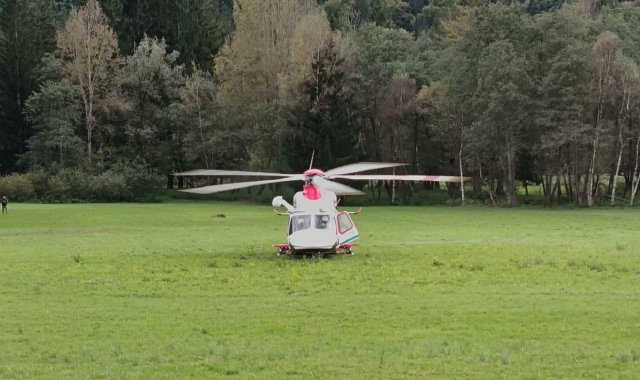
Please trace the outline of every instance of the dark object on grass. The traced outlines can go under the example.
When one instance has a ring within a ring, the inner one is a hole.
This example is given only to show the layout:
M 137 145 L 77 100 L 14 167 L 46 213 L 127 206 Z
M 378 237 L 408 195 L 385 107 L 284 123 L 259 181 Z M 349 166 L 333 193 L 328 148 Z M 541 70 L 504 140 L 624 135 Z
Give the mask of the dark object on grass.
M 216 217 L 225 218 L 227 217 L 223 214 L 217 214 Z

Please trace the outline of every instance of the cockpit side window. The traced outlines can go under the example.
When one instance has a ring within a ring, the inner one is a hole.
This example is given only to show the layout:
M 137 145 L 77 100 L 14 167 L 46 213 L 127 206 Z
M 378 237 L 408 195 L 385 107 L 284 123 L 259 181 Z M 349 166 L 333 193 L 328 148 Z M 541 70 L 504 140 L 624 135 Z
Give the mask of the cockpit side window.
M 298 216 L 293 216 L 291 219 L 289 230 L 289 234 L 299 231 L 311 228 L 311 215 L 296 215 Z
M 353 227 L 353 223 L 350 218 L 348 214 L 349 213 L 344 212 L 339 214 L 338 215 L 337 220 L 340 234 L 342 234 L 352 229 Z
M 315 228 L 325 230 L 329 229 L 330 225 L 330 219 L 329 215 L 323 214 L 319 215 L 315 215 Z

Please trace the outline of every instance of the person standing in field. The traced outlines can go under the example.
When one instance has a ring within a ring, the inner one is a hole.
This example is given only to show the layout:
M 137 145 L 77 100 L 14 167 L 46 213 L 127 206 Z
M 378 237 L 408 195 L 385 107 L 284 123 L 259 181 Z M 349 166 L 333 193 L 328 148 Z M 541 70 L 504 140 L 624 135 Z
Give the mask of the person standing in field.
M 7 207 L 8 201 L 6 196 L 2 196 L 2 214 L 8 214 L 8 210 Z

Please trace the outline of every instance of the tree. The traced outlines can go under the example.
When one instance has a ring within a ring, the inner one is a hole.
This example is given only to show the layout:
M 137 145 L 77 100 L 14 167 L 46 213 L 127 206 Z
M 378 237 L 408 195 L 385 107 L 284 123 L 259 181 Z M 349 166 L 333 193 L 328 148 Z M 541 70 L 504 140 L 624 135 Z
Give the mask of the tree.
M 84 107 L 84 123 L 86 131 L 87 155 L 91 161 L 93 134 L 95 129 L 100 126 L 100 116 L 107 111 L 110 98 L 114 97 L 118 86 L 117 75 L 119 62 L 117 37 L 108 24 L 107 18 L 96 0 L 88 0 L 85 6 L 77 10 L 73 11 L 63 30 L 58 32 L 56 38 L 58 54 L 64 63 L 63 67 L 66 75 L 75 84 L 79 87 Z
M 371 0 L 370 9 L 370 21 L 381 27 L 388 26 L 389 21 L 389 17 L 387 8 L 385 0 Z
M 180 53 L 178 62 L 185 65 L 188 72 L 192 70 L 191 64 L 194 63 L 206 70 L 210 69 L 213 63 L 212 59 L 224 42 L 225 36 L 232 30 L 231 10 L 227 5 L 225 0 L 140 0 L 132 1 L 110 0 L 100 0 L 107 14 L 111 20 L 120 40 L 122 54 L 132 54 L 139 42 L 146 36 L 154 37 L 165 40 L 169 49 L 176 50 Z
M 494 148 L 503 171 L 506 186 L 507 204 L 512 205 L 517 204 L 515 182 L 516 154 L 520 146 L 520 138 L 528 120 L 527 110 L 530 103 L 529 93 L 531 84 L 528 75 L 524 69 L 527 65 L 526 59 L 516 52 L 512 44 L 504 41 L 497 41 L 486 48 L 480 61 L 478 74 L 479 80 L 478 88 L 474 97 L 474 110 L 477 116 L 476 133 Z
M 407 162 L 407 157 L 405 154 L 405 147 L 411 146 L 412 127 L 415 122 L 416 105 L 415 101 L 416 93 L 416 88 L 415 81 L 411 79 L 405 74 L 402 74 L 394 76 L 381 97 L 379 104 L 380 110 L 378 111 L 381 121 L 381 127 L 380 134 L 387 139 L 388 144 L 382 144 L 383 151 L 386 152 L 385 156 L 390 158 L 394 162 Z M 392 181 L 391 194 L 391 202 L 395 204 L 395 181 Z M 395 167 L 393 171 L 395 175 Z
M 591 141 L 591 155 L 588 174 L 587 197 L 589 207 L 594 205 L 594 198 L 597 192 L 597 184 L 593 182 L 597 173 L 597 163 L 596 159 L 600 142 L 600 137 L 603 126 L 603 117 L 606 107 L 611 104 L 614 98 L 615 87 L 614 66 L 614 61 L 617 53 L 620 47 L 620 40 L 618 36 L 609 32 L 605 32 L 600 35 L 593 46 L 591 56 L 591 65 L 590 69 L 591 81 L 592 102 L 594 111 L 594 117 Z
M 81 118 L 81 111 L 78 101 L 80 96 L 78 87 L 73 85 L 68 80 L 64 79 L 59 81 L 50 80 L 45 82 L 38 91 L 34 93 L 27 99 L 25 113 L 37 132 L 28 141 L 29 150 L 22 158 L 32 167 L 70 167 L 80 165 L 84 152 L 83 141 L 75 132 Z
M 283 133 L 286 129 L 285 117 L 280 100 L 280 91 L 281 77 L 289 73 L 290 67 L 290 50 L 292 39 L 299 25 L 307 16 L 322 11 L 315 3 L 309 0 L 278 0 L 252 1 L 238 0 L 234 7 L 234 20 L 236 29 L 233 35 L 222 48 L 215 61 L 215 73 L 219 81 L 218 99 L 222 107 L 230 114 L 234 115 L 234 129 L 244 131 L 243 137 L 247 159 L 253 161 L 252 165 L 267 169 L 278 164 L 281 154 L 278 148 L 282 142 Z
M 37 87 L 34 71 L 44 54 L 53 50 L 55 46 L 55 22 L 56 16 L 52 2 L 47 0 L 0 0 L 0 173 L 6 173 L 15 169 L 16 158 L 25 151 L 25 142 L 31 135 L 31 129 L 23 114 L 26 100 Z
M 434 0 L 436 1 L 431 1 L 423 7 L 420 13 L 417 17 L 416 24 L 416 28 L 418 31 L 429 30 L 434 30 L 438 28 L 442 21 L 446 21 L 453 18 L 456 13 L 458 2 L 458 0 Z
M 292 37 L 290 49 L 290 58 L 289 62 L 290 66 L 288 72 L 282 73 L 279 82 L 279 97 L 282 104 L 295 107 L 304 96 L 303 94 L 306 90 L 303 84 L 313 78 L 318 79 L 320 66 L 316 65 L 314 72 L 314 64 L 320 61 L 323 53 L 331 42 L 333 49 L 337 50 L 334 42 L 329 23 L 326 16 L 322 12 L 318 12 L 307 15 L 299 24 Z M 342 62 L 342 60 L 337 59 L 326 64 Z M 317 96 L 320 96 L 320 91 L 316 91 Z M 335 51 L 336 56 L 339 52 Z
M 417 95 L 418 108 L 419 112 L 430 117 L 432 121 L 432 129 L 437 139 L 444 142 L 450 152 L 454 153 L 458 162 L 458 168 L 460 176 L 464 178 L 464 172 L 463 155 L 466 148 L 467 120 L 468 116 L 461 104 L 450 94 L 447 85 L 441 82 L 437 82 L 428 86 L 424 86 Z M 461 204 L 465 205 L 465 196 L 464 181 L 462 181 L 460 186 L 461 194 Z
M 180 108 L 184 111 L 187 117 L 185 140 L 185 155 L 187 160 L 193 162 L 202 162 L 206 168 L 213 168 L 214 156 L 216 148 L 216 121 L 217 117 L 216 102 L 216 87 L 212 75 L 208 72 L 196 69 L 186 80 L 181 96 Z
M 381 109 L 380 100 L 395 75 L 406 74 L 412 79 L 413 72 L 409 72 L 409 55 L 412 50 L 414 41 L 409 33 L 403 30 L 386 28 L 372 24 L 364 24 L 353 37 L 353 47 L 349 51 L 348 62 L 351 67 L 353 84 L 358 90 L 354 99 L 358 104 L 359 114 L 363 124 L 367 121 L 370 129 L 367 138 L 369 139 L 368 144 L 371 148 L 369 153 L 375 160 L 391 159 L 383 156 L 381 121 L 379 113 Z
M 538 167 L 533 169 L 540 171 L 543 181 L 546 206 L 551 206 L 553 191 L 552 184 L 555 177 L 558 186 L 566 171 L 568 177 L 568 192 L 574 192 L 576 204 L 582 204 L 584 193 L 580 186 L 582 175 L 588 170 L 583 158 L 587 142 L 584 137 L 588 134 L 589 124 L 586 119 L 587 112 L 586 101 L 589 95 L 589 81 L 587 67 L 587 59 L 589 52 L 589 40 L 587 22 L 570 8 L 560 11 L 543 14 L 535 18 L 535 39 L 533 61 L 534 68 L 533 79 L 536 86 L 536 114 L 534 118 L 534 136 L 532 147 L 537 157 Z
M 183 71 L 185 66 L 177 64 L 179 52 L 175 51 L 167 53 L 166 41 L 155 38 L 145 37 L 137 47 L 132 56 L 127 57 L 123 69 L 122 88 L 129 107 L 124 133 L 126 137 L 126 145 L 121 149 L 131 158 L 140 157 L 163 173 L 168 174 L 179 168 L 182 162 L 182 137 L 180 133 L 177 107 L 184 84 Z
M 515 174 L 517 154 L 521 147 L 525 133 L 529 131 L 532 87 L 530 57 L 531 20 L 520 4 L 507 5 L 499 3 L 491 6 L 463 8 L 455 19 L 443 24 L 447 46 L 441 55 L 438 65 L 452 96 L 460 102 L 461 107 L 472 111 L 466 122 L 470 138 L 474 143 L 468 147 L 479 151 L 470 153 L 489 162 L 498 161 L 506 187 L 507 200 L 509 204 L 516 204 Z M 490 153 L 495 157 L 485 157 Z M 498 190 L 503 186 L 499 183 Z
M 614 74 L 617 83 L 616 90 L 616 101 L 618 112 L 616 116 L 618 148 L 618 154 L 616 168 L 612 180 L 611 201 L 611 205 L 615 205 L 615 200 L 618 177 L 622 160 L 622 156 L 625 146 L 623 138 L 626 128 L 634 110 L 638 105 L 638 99 L 640 88 L 640 79 L 637 66 L 635 62 L 620 52 L 618 52 L 614 60 Z
M 325 46 L 321 48 L 320 54 L 311 64 L 311 75 L 300 85 L 302 97 L 299 104 L 292 108 L 290 123 L 291 127 L 287 147 L 288 162 L 292 169 L 301 171 L 305 169 L 304 164 L 308 159 L 311 152 L 315 151 L 314 164 L 320 167 L 332 168 L 355 161 L 359 158 L 361 148 L 358 127 L 352 116 L 352 106 L 351 97 L 344 89 L 343 59 L 337 54 L 334 42 L 330 38 Z
M 177 19 L 175 32 L 165 37 L 168 41 L 169 48 L 177 50 L 180 54 L 178 62 L 186 65 L 189 71 L 197 69 L 195 65 L 204 70 L 211 70 L 213 62 L 213 58 L 223 44 L 225 36 L 231 29 L 230 12 L 221 5 L 219 0 L 182 0 L 177 2 L 178 12 L 174 15 Z

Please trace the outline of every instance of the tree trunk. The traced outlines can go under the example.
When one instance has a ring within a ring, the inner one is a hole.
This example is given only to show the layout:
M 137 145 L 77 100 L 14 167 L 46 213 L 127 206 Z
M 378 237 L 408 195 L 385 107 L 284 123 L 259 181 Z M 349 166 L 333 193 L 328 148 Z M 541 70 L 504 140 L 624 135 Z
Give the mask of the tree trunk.
M 618 136 L 618 140 L 620 147 L 620 148 L 618 156 L 616 169 L 615 173 L 613 177 L 613 184 L 611 194 L 611 205 L 614 206 L 615 204 L 615 198 L 617 185 L 618 175 L 622 159 L 623 152 L 624 150 L 624 146 L 622 132 L 622 127 L 621 129 L 620 127 Z
M 614 141 L 614 145 L 611 151 L 611 158 L 609 182 L 607 189 L 607 194 L 611 194 L 613 186 L 614 186 L 613 179 L 619 171 L 619 167 L 616 167 L 617 159 L 618 144 L 622 144 L 619 139 Z M 615 118 L 615 126 L 616 133 L 619 137 L 622 131 L 620 120 L 619 116 Z
M 391 203 L 394 204 L 396 203 L 395 199 L 396 193 L 396 181 L 392 181 L 391 199 Z M 395 174 L 395 167 L 394 167 L 392 172 L 394 176 Z
M 593 142 L 593 148 L 591 160 L 590 162 L 588 175 L 587 196 L 588 206 L 592 207 L 594 203 L 594 180 L 596 159 L 599 140 L 599 128 L 596 128 L 595 135 Z
M 414 167 L 415 165 L 416 174 L 420 174 L 419 155 L 419 135 L 418 122 L 419 118 L 417 112 L 415 117 L 414 132 Z
M 551 207 L 552 205 L 552 195 L 553 197 L 551 183 L 552 185 L 552 176 L 547 174 L 546 179 L 544 175 L 543 178 L 543 188 L 545 200 L 544 203 L 545 207 Z
M 630 202 L 630 206 L 633 206 L 635 197 L 637 193 L 638 187 L 639 182 L 640 184 L 640 173 L 638 173 L 639 158 L 640 154 L 639 155 L 640 145 L 640 136 L 638 136 L 636 143 L 636 150 L 635 163 L 633 172 L 632 177 L 632 184 L 634 180 L 634 177 L 638 176 L 638 178 L 632 186 L 632 189 Z
M 581 189 L 582 176 L 581 174 L 577 174 L 577 170 L 575 166 L 574 169 L 576 172 L 573 177 L 575 192 L 575 197 L 576 203 L 579 207 L 583 205 L 583 193 Z
M 494 206 L 496 205 L 496 203 L 494 199 L 494 196 L 492 191 L 491 186 L 489 186 L 483 178 L 482 173 L 482 168 L 480 164 L 479 166 L 479 175 L 480 181 L 481 181 L 488 185 L 487 186 L 491 201 Z
M 459 167 L 461 179 L 461 186 L 460 184 L 461 190 L 461 205 L 464 206 L 465 204 L 465 197 L 464 178 L 462 156 L 463 145 L 461 143 L 458 157 L 459 161 Z
M 170 174 L 168 175 L 167 176 L 167 189 L 173 189 L 174 187 L 174 176 Z
M 495 185 L 493 185 L 494 183 L 493 178 L 491 182 L 492 184 L 492 189 L 494 189 L 495 194 L 498 195 L 505 195 L 504 184 L 504 173 L 501 177 L 495 178 Z M 504 168 L 503 171 L 504 172 Z
M 472 179 L 472 184 L 473 192 L 476 194 L 480 194 L 482 190 L 482 185 L 480 179 L 475 176 L 473 176 Z
M 515 186 L 515 174 L 514 157 L 514 153 L 510 148 L 507 152 L 506 163 L 505 180 L 507 200 L 508 204 L 511 206 L 517 205 L 516 191 Z
M 632 188 L 633 184 L 634 169 L 633 168 L 633 153 L 634 153 L 632 140 L 628 138 L 628 154 L 625 166 L 623 170 L 624 174 L 625 186 L 622 198 L 625 198 Z
M 89 162 L 90 163 L 91 163 L 91 159 L 92 153 L 91 154 L 92 148 L 91 140 L 92 138 L 92 129 L 89 127 L 87 127 L 87 151 Z
M 573 192 L 572 185 L 570 179 L 570 175 L 569 177 L 568 173 L 564 173 L 563 176 L 564 177 L 565 193 L 569 196 L 573 196 Z
M 561 187 L 562 189 L 561 183 L 562 175 L 561 171 L 558 171 L 556 183 L 557 189 L 557 202 L 559 206 L 560 204 L 560 198 L 562 194 L 562 192 Z
M 374 148 L 376 159 L 376 160 L 381 161 L 381 156 L 379 138 L 376 123 L 376 118 L 373 116 L 369 117 L 372 128 L 372 132 L 374 139 L 374 143 L 375 147 Z

